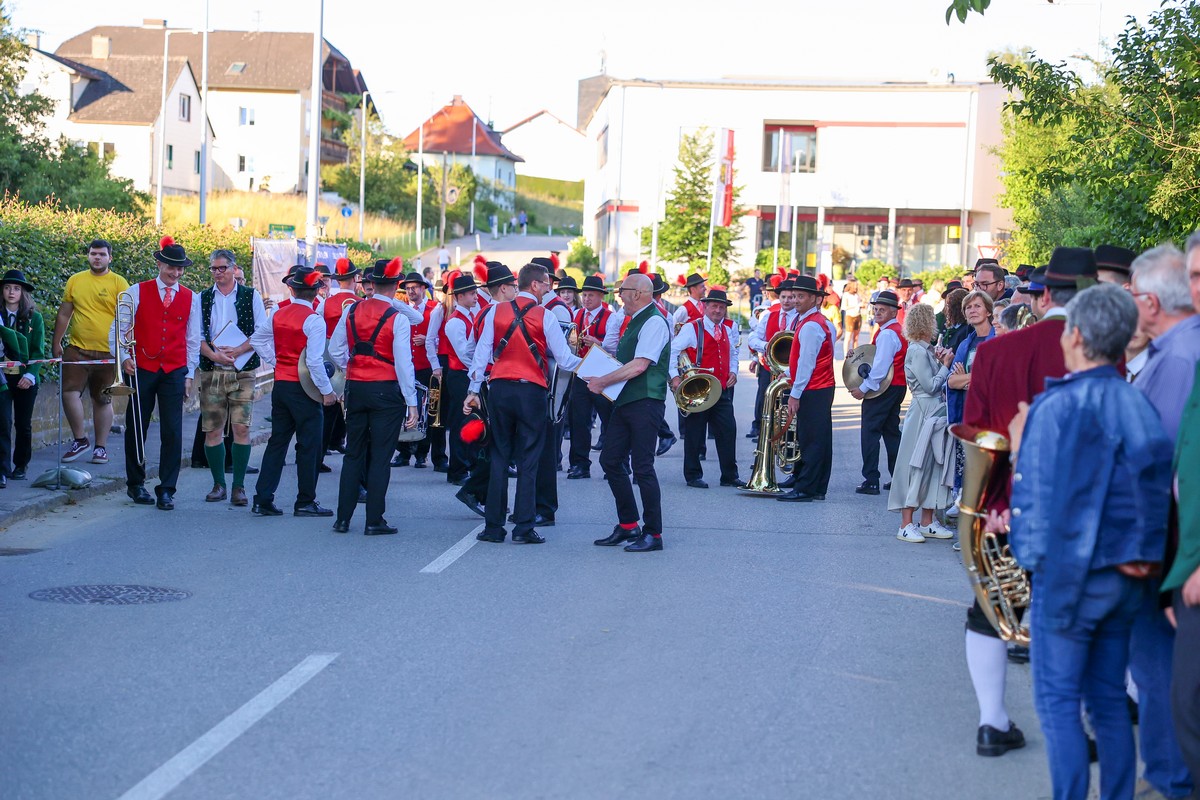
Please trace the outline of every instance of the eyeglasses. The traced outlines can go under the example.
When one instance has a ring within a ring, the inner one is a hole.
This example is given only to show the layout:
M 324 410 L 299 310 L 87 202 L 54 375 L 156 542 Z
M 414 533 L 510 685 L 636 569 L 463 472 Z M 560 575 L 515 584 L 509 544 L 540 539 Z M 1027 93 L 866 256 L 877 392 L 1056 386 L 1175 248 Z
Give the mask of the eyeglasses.
M 222 273 L 226 272 L 229 268 L 226 264 L 226 266 L 211 265 L 210 268 L 211 271 L 217 273 Z
M 1000 284 L 1002 284 L 1003 280 L 987 281 L 975 280 L 974 286 L 984 288 Z

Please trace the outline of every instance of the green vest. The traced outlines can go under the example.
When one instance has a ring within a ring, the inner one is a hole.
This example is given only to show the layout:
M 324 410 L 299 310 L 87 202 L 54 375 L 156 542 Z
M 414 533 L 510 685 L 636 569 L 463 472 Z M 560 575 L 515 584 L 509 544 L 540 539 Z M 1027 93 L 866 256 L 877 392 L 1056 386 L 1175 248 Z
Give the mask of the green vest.
M 238 328 L 248 339 L 255 330 L 253 310 L 253 302 L 254 290 L 250 287 L 239 285 L 236 290 L 235 306 Z M 215 298 L 216 286 L 212 286 L 201 292 L 201 304 L 202 338 L 212 348 L 211 315 Z M 254 353 L 240 371 L 254 371 L 260 366 L 259 354 Z M 209 359 L 201 355 L 199 365 L 200 371 L 212 371 L 216 365 Z
M 670 345 L 669 341 L 664 346 L 656 363 L 652 364 L 642 373 L 626 383 L 614 404 L 620 406 L 643 399 L 665 400 L 667 389 Z M 646 321 L 654 317 L 664 318 L 657 307 L 652 306 L 648 313 L 640 312 L 632 318 L 625 332 L 620 338 L 616 354 L 616 358 L 623 364 L 628 363 L 635 357 L 639 332 Z

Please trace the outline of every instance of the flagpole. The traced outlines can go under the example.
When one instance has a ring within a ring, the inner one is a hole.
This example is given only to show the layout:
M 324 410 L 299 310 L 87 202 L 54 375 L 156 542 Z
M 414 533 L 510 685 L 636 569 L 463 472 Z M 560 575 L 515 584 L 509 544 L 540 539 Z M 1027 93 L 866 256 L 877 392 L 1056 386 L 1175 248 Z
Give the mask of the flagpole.
M 778 255 L 780 230 L 782 222 L 782 204 L 778 201 L 782 200 L 782 185 L 777 199 L 774 229 L 774 237 L 773 268 L 778 265 Z M 786 178 L 787 174 L 783 169 L 784 139 L 784 128 L 778 127 L 777 164 L 781 173 L 781 177 Z
M 794 204 L 792 194 L 794 182 L 794 175 L 797 171 L 795 168 L 795 156 L 793 152 L 793 168 L 789 170 L 788 181 L 788 200 L 792 216 L 791 241 L 791 253 L 789 269 L 798 267 L 796 254 L 797 244 L 798 213 L 798 209 Z

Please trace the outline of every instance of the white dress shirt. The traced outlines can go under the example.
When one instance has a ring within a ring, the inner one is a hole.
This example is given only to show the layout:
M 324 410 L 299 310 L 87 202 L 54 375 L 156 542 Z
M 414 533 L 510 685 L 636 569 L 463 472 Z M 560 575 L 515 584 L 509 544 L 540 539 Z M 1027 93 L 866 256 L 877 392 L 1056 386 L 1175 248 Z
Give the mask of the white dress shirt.
M 880 386 L 901 347 L 900 332 L 899 324 L 894 318 L 880 328 L 876 341 L 876 352 L 869 375 L 864 379 L 859 388 L 864 394 L 876 391 Z
M 397 380 L 407 405 L 411 407 L 416 405 L 415 376 L 411 352 L 411 325 L 407 317 L 400 313 L 393 316 L 393 336 L 392 353 Z M 350 356 L 347 329 L 347 319 L 350 309 L 371 301 L 367 299 L 344 310 L 329 341 L 328 348 L 330 359 L 345 372 Z M 363 331 L 360 326 L 358 332 L 360 336 L 369 335 L 371 331 Z M 384 302 L 389 302 L 389 298 L 377 297 Z
M 333 388 L 326 371 L 323 358 L 326 345 L 326 328 L 322 315 L 313 314 L 306 317 L 301 327 L 307 339 L 305 360 L 314 383 L 322 394 L 333 394 Z M 263 361 L 274 365 L 276 361 L 273 324 L 268 324 L 256 329 L 250 338 L 251 345 Z
M 449 345 L 454 351 L 459 361 L 469 367 L 472 363 L 477 344 L 470 335 L 466 322 L 452 315 L 446 326 L 446 335 Z M 477 306 L 469 309 L 460 305 L 456 305 L 456 309 L 470 320 L 472 326 L 479 311 Z
M 611 355 L 615 355 L 619 342 L 621 330 L 623 324 L 626 317 L 623 307 L 614 310 L 608 321 L 603 342 L 602 348 Z
M 227 295 L 223 294 L 219 288 L 214 285 L 213 302 L 209 327 L 210 336 L 216 338 L 227 324 L 236 329 L 238 325 L 238 320 L 236 308 L 236 300 L 238 287 L 235 282 L 234 289 Z M 267 313 L 261 295 L 257 290 L 251 289 L 252 293 L 253 328 L 255 332 L 265 327 L 269 330 Z M 215 368 L 231 370 L 235 368 L 217 364 Z
M 473 356 L 470 369 L 470 392 L 477 393 L 482 383 L 487 366 L 491 363 L 494 346 L 494 313 L 488 313 L 483 323 Z M 560 325 L 552 324 L 542 324 L 546 344 L 547 358 L 552 358 L 565 369 L 574 372 L 582 360 L 571 352 Z M 516 298 L 524 298 L 537 302 L 537 297 L 527 292 L 519 292 Z
M 789 330 L 796 321 L 797 313 L 794 309 L 785 313 L 781 307 L 761 315 L 752 328 L 748 340 L 749 348 L 760 353 L 765 352 L 769 342 L 765 337 L 770 316 L 777 310 L 780 315 L 779 331 Z
M 440 369 L 441 365 L 438 356 L 440 342 L 442 323 L 445 317 L 444 304 L 440 303 L 431 312 L 429 325 L 426 334 L 425 348 L 427 357 L 433 369 Z
M 639 330 L 637 342 L 633 358 L 645 358 L 653 364 L 658 362 L 663 350 L 671 342 L 671 328 L 666 319 L 659 314 L 655 313 L 655 307 L 652 303 L 635 314 L 630 324 L 640 316 L 650 313 L 653 317 L 644 322 Z
M 799 339 L 800 351 L 797 359 L 796 372 L 791 386 L 790 397 L 799 399 L 812 376 L 820 350 L 828 334 L 832 343 L 838 339 L 837 334 L 830 321 L 823 316 L 819 307 L 814 307 L 800 317 L 800 323 L 815 315 L 820 318 L 823 328 L 811 325 L 800 324 L 797 334 Z
M 702 315 L 703 307 L 701 303 L 689 297 L 674 313 L 672 317 L 672 322 L 676 324 L 689 321 L 690 317 L 688 307 L 690 305 L 694 306 Z
M 671 378 L 677 377 L 679 373 L 678 363 L 680 354 L 685 350 L 697 347 L 695 326 L 691 324 L 685 324 L 676 337 L 671 338 L 670 359 L 668 363 L 668 373 Z M 707 318 L 702 318 L 705 331 L 715 338 L 717 329 L 721 329 L 729 349 L 729 372 L 735 375 L 738 371 L 740 349 L 737 342 L 737 336 L 736 325 L 732 328 L 725 326 L 723 322 L 715 325 Z M 728 376 L 714 375 L 724 385 Z
M 191 379 L 199 363 L 201 332 L 201 316 L 200 297 L 198 292 L 191 291 L 191 305 L 186 330 L 186 378 Z M 114 318 L 109 335 L 109 352 L 118 358 L 118 364 L 129 356 L 125 353 L 118 354 L 117 341 L 117 322 Z M 132 298 L 134 317 L 140 304 L 140 283 L 135 283 L 127 289 Z M 158 289 L 160 300 L 164 300 L 166 287 L 160 278 L 156 278 L 155 283 Z M 178 283 L 170 287 L 174 291 L 173 302 L 177 301 L 179 289 L 184 288 Z

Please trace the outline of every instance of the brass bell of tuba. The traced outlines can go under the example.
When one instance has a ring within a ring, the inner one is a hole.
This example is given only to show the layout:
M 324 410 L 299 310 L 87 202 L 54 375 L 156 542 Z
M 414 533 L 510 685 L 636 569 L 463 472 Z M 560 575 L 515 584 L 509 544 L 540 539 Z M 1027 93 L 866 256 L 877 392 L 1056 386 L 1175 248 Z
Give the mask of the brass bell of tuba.
M 775 478 L 775 466 L 788 470 L 801 460 L 796 432 L 797 420 L 790 417 L 787 404 L 792 382 L 788 373 L 790 362 L 790 350 L 795 334 L 791 331 L 780 331 L 771 338 L 763 354 L 764 360 L 774 377 L 764 394 L 762 415 L 760 419 L 760 432 L 750 477 L 742 491 L 749 494 L 771 496 L 782 494 L 785 490 L 779 487 Z
M 133 419 L 134 454 L 138 465 L 145 465 L 145 447 L 144 430 L 140 403 L 138 396 L 140 385 L 137 375 L 136 340 L 134 331 L 136 310 L 132 294 L 127 290 L 118 294 L 115 312 L 116 342 L 117 352 L 114 383 L 103 389 L 103 393 L 111 397 L 128 396 Z M 134 372 L 126 384 L 122 365 L 125 358 L 134 362 Z
M 1030 605 L 1031 589 L 1028 576 L 1012 555 L 1005 535 L 985 531 L 986 515 L 996 496 L 1007 492 L 1010 468 L 1009 461 L 1010 443 L 1006 436 L 995 431 L 959 424 L 951 427 L 951 432 L 963 446 L 965 458 L 958 524 L 961 553 L 971 586 L 984 614 L 1003 640 L 1027 647 L 1030 641 L 1028 625 L 1021 621 L 1019 613 Z
M 684 352 L 679 359 L 679 369 L 681 381 L 673 393 L 674 399 L 682 415 L 706 411 L 717 403 L 722 393 L 722 382 L 709 371 L 694 365 Z

